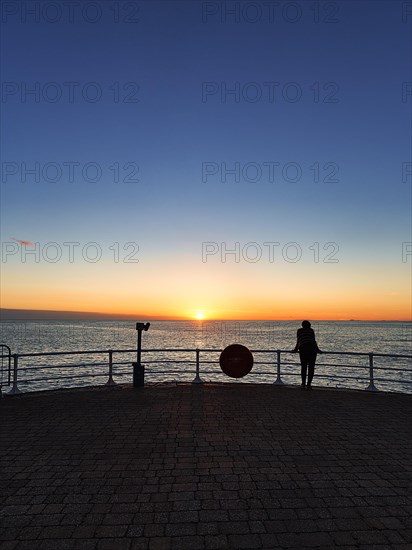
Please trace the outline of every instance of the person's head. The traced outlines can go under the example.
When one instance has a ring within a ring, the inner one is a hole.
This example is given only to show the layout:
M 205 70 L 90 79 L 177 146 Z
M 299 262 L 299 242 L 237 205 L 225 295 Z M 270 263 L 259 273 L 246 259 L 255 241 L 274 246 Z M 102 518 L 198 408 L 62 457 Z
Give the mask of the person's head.
M 302 323 L 302 327 L 305 328 L 309 328 L 311 327 L 311 323 L 309 321 L 305 320 Z

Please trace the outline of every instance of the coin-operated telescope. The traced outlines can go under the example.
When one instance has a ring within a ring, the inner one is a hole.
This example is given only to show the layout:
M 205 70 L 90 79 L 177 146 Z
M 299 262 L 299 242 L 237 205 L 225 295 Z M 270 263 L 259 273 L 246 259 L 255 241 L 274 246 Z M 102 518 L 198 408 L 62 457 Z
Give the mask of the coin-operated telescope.
M 133 387 L 144 387 L 144 365 L 141 364 L 141 340 L 143 331 L 148 331 L 150 324 L 149 322 L 145 323 L 138 322 L 136 323 L 137 337 L 137 361 L 132 363 L 133 367 Z

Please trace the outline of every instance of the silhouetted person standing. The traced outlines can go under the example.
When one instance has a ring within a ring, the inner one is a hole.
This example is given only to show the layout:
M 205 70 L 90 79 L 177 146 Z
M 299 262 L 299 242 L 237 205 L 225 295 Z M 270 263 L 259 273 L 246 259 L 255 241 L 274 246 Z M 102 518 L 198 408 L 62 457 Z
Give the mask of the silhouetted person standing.
M 310 321 L 306 320 L 302 322 L 302 328 L 297 329 L 297 342 L 293 352 L 297 352 L 299 350 L 301 366 L 302 389 L 306 388 L 310 390 L 314 374 L 314 371 L 317 353 L 322 353 L 317 344 L 314 331 L 311 327 Z M 306 387 L 306 377 L 308 371 L 308 382 Z

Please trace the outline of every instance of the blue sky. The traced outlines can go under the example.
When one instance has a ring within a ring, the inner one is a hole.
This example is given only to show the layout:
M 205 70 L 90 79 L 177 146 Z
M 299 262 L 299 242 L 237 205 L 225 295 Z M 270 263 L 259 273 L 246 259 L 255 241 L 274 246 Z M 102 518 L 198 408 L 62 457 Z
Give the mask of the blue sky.
M 235 243 L 296 242 L 305 250 L 313 243 L 335 242 L 339 247 L 339 265 L 334 275 L 344 278 L 352 272 L 351 286 L 362 273 L 381 272 L 381 292 L 395 292 L 394 283 L 407 292 L 411 263 L 401 261 L 402 242 L 411 241 L 411 176 L 402 182 L 402 164 L 411 161 L 411 95 L 402 103 L 402 83 L 411 80 L 411 15 L 402 21 L 403 2 L 319 2 L 320 22 L 314 23 L 313 1 L 296 2 L 301 14 L 294 23 L 291 2 L 279 2 L 272 22 L 263 2 L 119 2 L 121 22 L 113 22 L 112 2 L 101 1 L 101 20 L 91 24 L 77 8 L 70 23 L 67 11 L 53 24 L 41 13 L 37 22 L 29 14 L 25 23 L 19 2 L 16 14 L 3 13 L 2 66 L 2 163 L 16 163 L 18 174 L 3 174 L 1 242 L 22 239 L 34 242 L 97 242 L 106 250 L 114 243 L 138 242 L 140 249 L 136 278 L 146 268 L 167 270 L 182 260 L 201 270 L 201 248 L 204 241 Z M 21 180 L 21 165 L 33 166 L 37 162 L 41 169 L 48 163 L 57 163 L 64 172 L 59 182 Z M 236 163 L 258 165 L 263 177 L 255 182 L 222 178 L 221 165 L 233 168 Z M 79 172 L 87 163 L 97 163 L 103 172 L 99 181 L 89 182 Z M 119 163 L 121 178 L 138 166 L 137 181 L 114 183 L 113 163 Z M 288 162 L 301 169 L 301 178 L 294 182 L 281 174 Z M 3 264 L 5 274 L 27 268 L 15 256 Z M 33 88 L 37 82 L 41 89 L 38 103 L 29 95 L 22 102 L 22 88 Z M 213 163 L 220 171 L 202 182 L 202 163 Z M 238 20 L 223 11 L 238 6 L 251 5 L 249 13 L 240 11 Z M 81 91 L 93 95 L 97 87 L 103 94 L 97 102 L 85 101 Z M 328 265 L 317 273 L 320 284 L 332 277 Z M 222 89 L 240 86 L 238 101 L 233 95 L 221 96 Z M 53 94 L 59 88 L 63 96 L 55 102 L 45 100 L 42 92 Z M 262 262 L 254 266 L 257 279 L 272 266 Z M 260 90 L 263 96 L 257 101 L 245 101 L 245 94 Z M 67 163 L 77 163 L 74 181 L 68 181 Z M 275 181 L 268 181 L 267 163 L 275 163 Z M 137 23 L 123 21 L 132 8 L 136 8 Z M 252 23 L 254 5 L 263 11 L 260 21 Z M 217 93 L 204 96 L 205 82 L 214 87 Z M 77 82 L 70 102 L 67 82 Z M 318 163 L 320 181 L 314 182 L 314 163 Z M 321 181 L 335 169 L 335 182 Z M 298 101 L 288 100 L 298 90 L 301 95 Z M 212 272 L 210 277 L 219 279 L 224 273 Z M 120 101 L 114 102 L 116 85 Z M 401 297 L 410 303 L 410 293 Z M 310 251 L 302 260 L 310 262 Z

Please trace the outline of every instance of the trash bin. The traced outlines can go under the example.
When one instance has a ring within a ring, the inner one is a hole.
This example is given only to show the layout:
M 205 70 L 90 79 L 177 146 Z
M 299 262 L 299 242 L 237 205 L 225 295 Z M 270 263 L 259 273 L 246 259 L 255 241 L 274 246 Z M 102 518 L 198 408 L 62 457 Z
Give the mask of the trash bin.
M 133 368 L 133 386 L 136 387 L 143 387 L 144 385 L 144 376 L 145 370 L 144 365 L 141 364 L 137 362 L 132 362 Z

